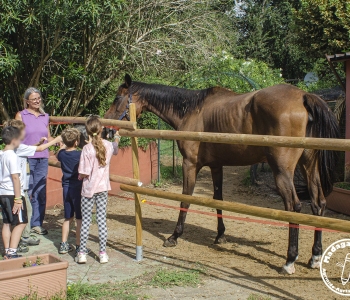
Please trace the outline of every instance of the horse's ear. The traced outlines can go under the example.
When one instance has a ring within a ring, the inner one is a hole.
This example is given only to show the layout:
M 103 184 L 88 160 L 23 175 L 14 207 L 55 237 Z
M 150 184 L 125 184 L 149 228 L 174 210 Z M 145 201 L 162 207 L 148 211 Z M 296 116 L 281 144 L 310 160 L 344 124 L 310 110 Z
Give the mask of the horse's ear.
M 125 83 L 128 88 L 131 86 L 132 80 L 130 75 L 128 74 L 126 74 L 125 77 Z

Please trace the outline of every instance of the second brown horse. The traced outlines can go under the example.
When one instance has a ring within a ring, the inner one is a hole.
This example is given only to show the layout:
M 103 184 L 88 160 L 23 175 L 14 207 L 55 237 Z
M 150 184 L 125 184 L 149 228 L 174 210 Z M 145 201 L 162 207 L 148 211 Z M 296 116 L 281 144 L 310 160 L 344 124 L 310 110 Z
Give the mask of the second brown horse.
M 340 134 L 337 121 L 325 102 L 315 95 L 307 93 L 290 85 L 283 84 L 244 94 L 238 94 L 228 89 L 217 87 L 201 90 L 190 90 L 160 85 L 133 82 L 130 76 L 126 74 L 124 83 L 119 87 L 115 101 L 105 115 L 105 118 L 121 119 L 128 118 L 128 110 L 130 102 L 135 103 L 138 115 L 145 111 L 153 112 L 176 130 L 187 131 L 233 133 L 303 137 L 337 138 Z M 295 167 L 299 164 L 306 180 L 313 214 L 323 216 L 327 202 L 325 198 L 332 190 L 334 169 L 336 162 L 336 153 L 332 151 L 323 151 L 276 147 L 264 147 L 207 143 L 192 141 L 178 141 L 178 146 L 183 158 L 183 193 L 189 195 L 193 193 L 197 175 L 203 166 L 210 166 L 214 189 L 214 199 L 222 200 L 223 166 L 235 166 L 252 165 L 266 160 L 272 169 L 278 191 L 283 199 L 286 211 L 300 212 L 301 206 L 293 181 Z M 292 275 L 295 271 L 294 263 L 298 256 L 298 242 L 299 228 L 289 227 L 289 240 L 286 263 L 281 270 Z M 319 268 L 322 251 L 322 232 L 316 230 L 310 263 L 311 268 Z M 174 233 L 164 243 L 164 247 L 175 246 L 178 238 L 182 235 L 187 212 L 181 210 Z M 225 226 L 222 218 L 218 217 L 218 233 L 214 243 L 225 243 Z M 189 208 L 189 204 L 181 203 L 181 208 Z M 220 216 L 223 211 L 217 210 Z

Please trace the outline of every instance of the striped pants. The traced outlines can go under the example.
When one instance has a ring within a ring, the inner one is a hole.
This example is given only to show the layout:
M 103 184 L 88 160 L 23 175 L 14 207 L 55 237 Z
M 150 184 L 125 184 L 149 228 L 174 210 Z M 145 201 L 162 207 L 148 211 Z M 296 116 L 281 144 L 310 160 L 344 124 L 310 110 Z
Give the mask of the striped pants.
M 82 219 L 81 233 L 80 252 L 87 252 L 86 245 L 88 238 L 92 215 L 92 210 L 95 202 L 96 204 L 96 219 L 98 226 L 99 243 L 100 247 L 100 252 L 104 252 L 106 250 L 107 236 L 106 211 L 108 195 L 108 191 L 104 191 L 106 192 L 95 193 L 92 198 L 82 197 L 81 203 Z

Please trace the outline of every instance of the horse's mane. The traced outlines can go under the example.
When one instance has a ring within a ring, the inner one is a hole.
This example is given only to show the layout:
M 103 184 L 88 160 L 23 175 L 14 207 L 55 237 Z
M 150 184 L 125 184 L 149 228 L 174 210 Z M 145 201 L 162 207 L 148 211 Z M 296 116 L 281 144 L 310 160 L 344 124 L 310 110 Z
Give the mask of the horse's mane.
M 161 112 L 163 113 L 171 109 L 173 110 L 174 114 L 181 118 L 186 114 L 201 108 L 204 101 L 207 96 L 212 93 L 213 89 L 214 88 L 210 88 L 201 90 L 190 90 L 171 86 L 167 86 L 158 84 L 150 84 L 139 82 L 135 82 L 133 81 L 130 88 L 130 91 L 133 95 L 135 92 L 139 96 L 140 100 L 145 100 L 151 105 L 157 108 Z

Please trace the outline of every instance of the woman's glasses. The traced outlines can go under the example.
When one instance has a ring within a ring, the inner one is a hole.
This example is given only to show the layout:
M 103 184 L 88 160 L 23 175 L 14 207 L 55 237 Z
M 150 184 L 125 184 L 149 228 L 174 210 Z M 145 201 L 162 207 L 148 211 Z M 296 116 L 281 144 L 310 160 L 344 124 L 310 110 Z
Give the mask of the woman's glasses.
M 28 101 L 34 102 L 38 101 L 39 103 L 41 101 L 41 97 L 37 97 L 39 98 L 28 99 Z

